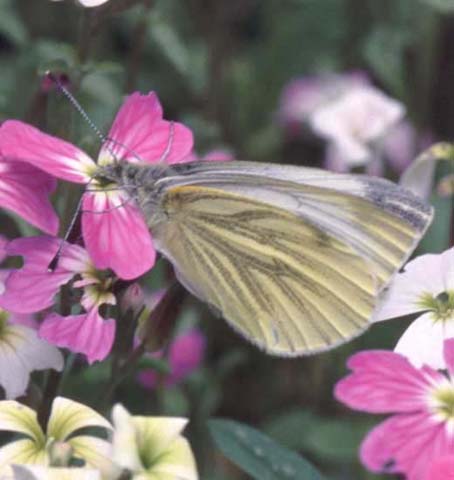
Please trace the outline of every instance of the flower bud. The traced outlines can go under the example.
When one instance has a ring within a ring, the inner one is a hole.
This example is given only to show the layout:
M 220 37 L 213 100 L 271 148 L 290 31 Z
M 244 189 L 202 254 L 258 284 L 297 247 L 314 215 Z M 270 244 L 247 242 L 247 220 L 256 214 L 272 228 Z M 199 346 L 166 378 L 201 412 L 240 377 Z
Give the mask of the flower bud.
M 133 283 L 127 288 L 123 294 L 120 304 L 121 311 L 124 313 L 131 311 L 135 316 L 140 312 L 144 305 L 145 298 L 144 297 L 144 293 L 142 287 L 137 283 Z

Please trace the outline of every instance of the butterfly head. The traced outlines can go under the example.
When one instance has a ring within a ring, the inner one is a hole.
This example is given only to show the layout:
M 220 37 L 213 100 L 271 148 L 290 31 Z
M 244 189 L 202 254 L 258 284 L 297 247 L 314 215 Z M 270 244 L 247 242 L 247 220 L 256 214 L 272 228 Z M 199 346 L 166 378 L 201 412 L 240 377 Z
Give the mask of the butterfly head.
M 100 165 L 92 177 L 92 181 L 102 188 L 115 185 L 121 188 L 125 188 L 134 186 L 137 184 L 139 168 L 138 166 L 130 163 L 122 162 L 116 162 L 106 165 Z

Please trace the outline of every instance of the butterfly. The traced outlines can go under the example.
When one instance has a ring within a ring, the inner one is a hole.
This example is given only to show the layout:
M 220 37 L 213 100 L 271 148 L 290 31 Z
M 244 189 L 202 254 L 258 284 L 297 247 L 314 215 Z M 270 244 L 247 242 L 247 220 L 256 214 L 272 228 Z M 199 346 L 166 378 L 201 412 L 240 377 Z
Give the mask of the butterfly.
M 338 174 L 311 168 L 239 161 L 223 162 L 194 162 L 172 165 L 144 165 L 122 162 L 100 167 L 96 178 L 117 183 L 142 210 L 158 250 L 173 264 L 177 278 L 192 294 L 213 307 L 243 336 L 270 354 L 281 356 L 300 356 L 327 350 L 356 337 L 370 326 L 373 313 L 391 279 L 412 253 L 432 219 L 432 208 L 410 192 L 384 179 L 360 175 Z

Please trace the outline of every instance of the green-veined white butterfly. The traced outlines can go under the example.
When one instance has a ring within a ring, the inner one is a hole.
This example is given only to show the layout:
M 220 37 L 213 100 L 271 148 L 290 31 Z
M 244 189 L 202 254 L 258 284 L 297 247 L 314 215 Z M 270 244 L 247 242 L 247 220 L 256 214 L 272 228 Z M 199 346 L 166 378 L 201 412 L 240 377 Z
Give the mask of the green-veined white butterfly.
M 158 250 L 171 261 L 181 283 L 197 297 L 215 307 L 232 326 L 248 339 L 271 354 L 295 356 L 326 350 L 357 336 L 369 326 L 372 314 L 386 285 L 412 252 L 431 221 L 432 209 L 411 193 L 386 180 L 360 175 L 343 175 L 310 168 L 234 161 L 230 162 L 197 162 L 167 166 L 160 164 L 152 166 L 120 162 L 99 168 L 96 178 L 112 181 L 124 189 L 143 211 Z

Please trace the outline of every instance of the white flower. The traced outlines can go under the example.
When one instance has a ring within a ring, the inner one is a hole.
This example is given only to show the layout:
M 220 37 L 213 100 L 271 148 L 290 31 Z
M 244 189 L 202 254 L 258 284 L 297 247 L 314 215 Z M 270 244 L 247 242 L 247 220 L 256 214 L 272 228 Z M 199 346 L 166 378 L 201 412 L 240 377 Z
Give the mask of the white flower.
M 298 124 L 306 122 L 311 114 L 322 106 L 336 99 L 350 90 L 369 84 L 369 80 L 366 74 L 360 71 L 352 71 L 339 74 L 325 74 L 310 76 L 299 77 L 292 80 L 284 87 L 281 95 L 279 112 L 278 117 L 285 124 L 289 125 L 294 123 Z
M 403 272 L 396 275 L 384 300 L 373 316 L 375 322 L 419 312 L 423 313 L 406 330 L 395 347 L 395 351 L 404 355 L 418 368 L 425 364 L 437 369 L 446 368 L 443 356 L 443 347 L 444 339 L 454 338 L 454 248 L 439 254 L 429 254 L 418 257 L 407 264 Z
M 85 7 L 90 8 L 99 6 L 105 3 L 110 0 L 77 0 L 79 4 Z M 54 1 L 62 1 L 60 0 L 51 0 Z
M 5 477 L 5 480 L 101 480 L 101 473 L 97 470 L 81 468 L 68 468 L 48 467 L 24 465 L 13 465 L 12 468 L 13 471 L 12 476 Z
M 349 161 L 351 166 L 363 165 L 374 155 L 371 147 L 373 143 L 381 139 L 391 127 L 401 120 L 405 112 L 403 105 L 387 96 L 378 90 L 370 86 L 361 86 L 355 89 L 351 89 L 337 99 L 316 110 L 309 120 L 310 125 L 316 133 L 332 142 L 339 151 L 340 155 Z
M 105 3 L 110 0 L 78 0 L 80 4 L 84 6 L 85 7 L 96 7 L 101 5 Z
M 76 433 L 82 429 L 88 427 L 101 427 L 110 431 L 112 427 L 108 421 L 92 409 L 84 405 L 62 397 L 57 397 L 53 402 L 48 424 L 44 432 L 38 422 L 36 411 L 16 401 L 0 401 L 0 430 L 21 433 L 21 437 L 0 448 L 0 475 L 11 475 L 11 468 L 13 464 L 33 464 L 47 467 L 53 463 L 56 443 L 59 443 L 58 450 L 65 446 L 69 451 L 68 460 L 75 459 L 83 460 L 88 468 L 108 471 L 112 463 L 109 458 L 110 444 L 102 439 L 91 435 Z
M 0 384 L 5 391 L 6 398 L 10 399 L 18 397 L 24 394 L 28 385 L 30 373 L 35 370 L 42 370 L 52 368 L 59 371 L 63 369 L 64 361 L 62 354 L 56 347 L 39 338 L 35 330 L 27 326 L 16 323 L 13 323 L 14 317 L 4 310 L 0 309 Z
M 188 442 L 181 434 L 188 420 L 182 418 L 132 416 L 122 405 L 115 405 L 112 414 L 114 426 L 112 458 L 115 463 L 130 473 L 131 480 L 165 480 L 169 479 L 190 480 L 197 480 L 198 476 L 194 458 Z

